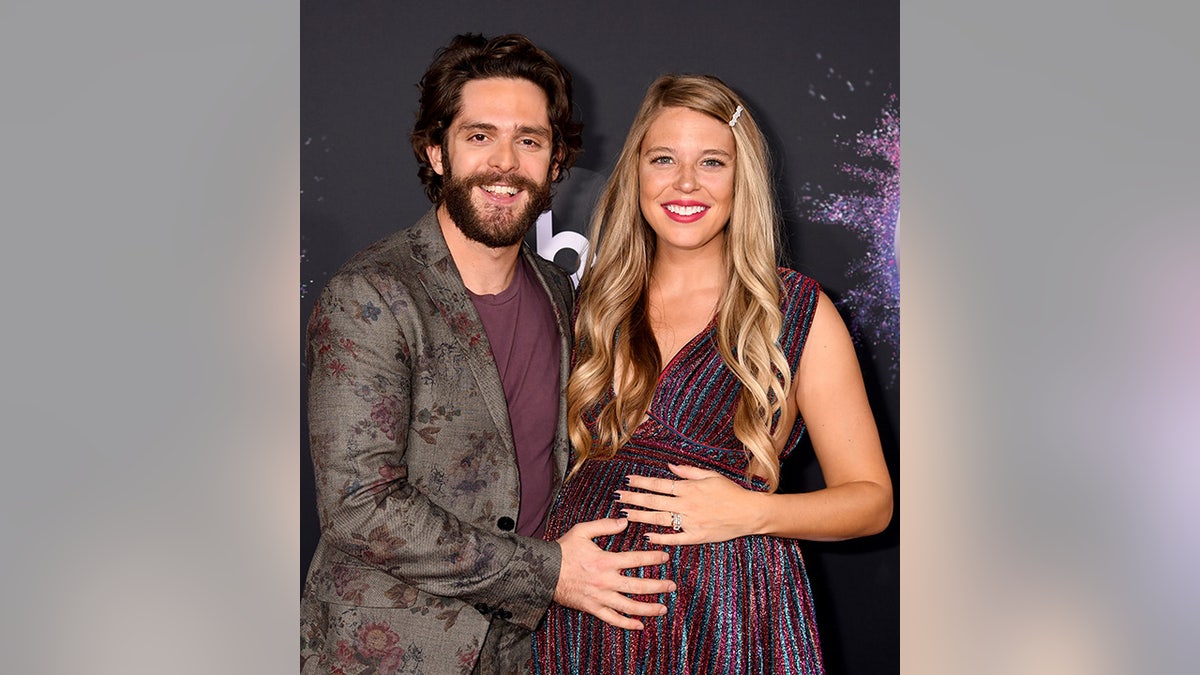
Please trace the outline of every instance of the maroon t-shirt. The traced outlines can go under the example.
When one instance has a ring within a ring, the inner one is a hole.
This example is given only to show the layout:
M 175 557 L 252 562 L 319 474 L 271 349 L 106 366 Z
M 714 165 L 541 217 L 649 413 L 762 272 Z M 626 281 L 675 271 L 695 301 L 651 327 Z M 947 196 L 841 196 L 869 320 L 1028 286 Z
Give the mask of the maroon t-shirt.
M 553 448 L 559 402 L 560 343 L 555 317 L 549 298 L 525 260 L 521 256 L 509 287 L 495 295 L 477 295 L 468 291 L 485 328 L 507 400 L 510 422 L 519 468 L 521 495 L 516 531 L 523 536 L 541 537 L 550 504 L 554 475 Z

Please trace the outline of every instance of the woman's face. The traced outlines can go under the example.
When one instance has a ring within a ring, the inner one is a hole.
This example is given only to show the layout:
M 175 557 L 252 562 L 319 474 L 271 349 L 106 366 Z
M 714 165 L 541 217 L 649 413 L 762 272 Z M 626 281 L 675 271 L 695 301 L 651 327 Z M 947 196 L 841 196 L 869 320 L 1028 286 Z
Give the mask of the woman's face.
M 657 237 L 657 250 L 699 251 L 714 247 L 723 247 L 725 228 L 730 216 L 733 200 L 736 152 L 732 129 L 728 125 L 705 114 L 681 107 L 670 107 L 662 110 L 652 122 L 643 141 L 639 158 L 640 207 L 644 216 Z

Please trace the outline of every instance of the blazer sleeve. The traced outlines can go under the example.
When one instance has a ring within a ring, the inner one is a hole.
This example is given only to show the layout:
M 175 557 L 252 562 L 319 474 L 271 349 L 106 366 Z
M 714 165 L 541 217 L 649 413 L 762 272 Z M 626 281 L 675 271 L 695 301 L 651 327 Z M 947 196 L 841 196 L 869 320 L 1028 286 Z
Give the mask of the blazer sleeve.
M 532 631 L 551 602 L 562 562 L 559 544 L 480 528 L 437 505 L 408 480 L 406 440 L 410 432 L 412 342 L 395 315 L 403 298 L 386 297 L 365 273 L 342 273 L 332 277 L 316 305 L 308 327 L 309 424 L 322 534 L 331 546 L 418 589 L 437 596 L 457 598 Z

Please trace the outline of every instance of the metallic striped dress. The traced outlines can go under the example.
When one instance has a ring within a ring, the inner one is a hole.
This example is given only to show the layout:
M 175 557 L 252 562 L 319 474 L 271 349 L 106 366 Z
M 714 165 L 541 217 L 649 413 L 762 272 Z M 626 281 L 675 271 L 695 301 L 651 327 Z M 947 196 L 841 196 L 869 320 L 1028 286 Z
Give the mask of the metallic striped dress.
M 617 629 L 588 614 L 553 604 L 534 636 L 534 673 L 708 674 L 727 673 L 815 674 L 824 672 L 810 589 L 798 541 L 768 536 L 748 536 L 721 543 L 662 547 L 672 556 L 666 565 L 641 569 L 639 574 L 676 581 L 676 593 L 636 597 L 666 604 L 666 616 L 642 619 L 646 627 L 642 632 Z M 746 488 L 765 491 L 765 482 L 745 480 L 746 454 L 733 432 L 733 417 L 741 384 L 724 365 L 716 348 L 714 324 L 682 348 L 660 376 L 646 419 L 612 459 L 587 462 L 579 473 L 564 485 L 550 515 L 544 538 L 554 540 L 578 522 L 617 516 L 622 507 L 611 499 L 629 473 L 672 479 L 666 463 L 688 464 L 717 471 Z M 817 302 L 819 287 L 811 278 L 781 268 L 783 323 L 780 342 L 794 375 Z M 642 538 L 654 526 L 631 522 L 625 532 L 595 540 L 601 548 L 612 551 L 657 549 Z M 798 418 L 781 458 L 788 456 L 804 432 L 804 422 Z

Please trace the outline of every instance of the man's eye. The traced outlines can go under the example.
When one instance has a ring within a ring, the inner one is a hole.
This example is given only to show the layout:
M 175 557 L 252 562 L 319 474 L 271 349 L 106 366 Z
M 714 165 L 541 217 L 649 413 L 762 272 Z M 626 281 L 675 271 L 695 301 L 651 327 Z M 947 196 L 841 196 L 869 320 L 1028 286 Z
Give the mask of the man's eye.
M 479 133 L 475 133 L 477 134 L 472 134 L 469 138 L 470 141 L 477 142 L 481 142 L 487 139 L 486 135 Z

